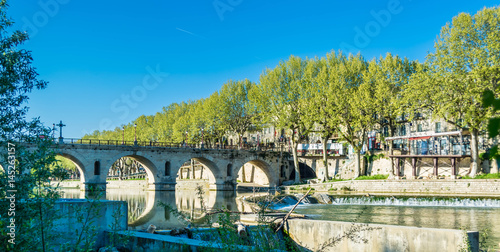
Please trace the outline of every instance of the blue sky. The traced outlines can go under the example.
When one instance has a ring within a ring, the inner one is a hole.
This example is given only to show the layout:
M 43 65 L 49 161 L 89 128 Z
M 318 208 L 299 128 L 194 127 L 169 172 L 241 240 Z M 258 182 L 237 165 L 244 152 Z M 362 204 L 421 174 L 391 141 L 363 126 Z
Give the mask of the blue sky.
M 306 57 L 324 56 L 329 51 L 343 49 L 361 53 L 368 59 L 391 53 L 417 60 L 424 61 L 442 27 L 460 12 L 475 13 L 484 7 L 498 6 L 498 1 L 430 1 L 426 0 L 342 1 L 293 1 L 228 0 L 186 1 L 149 0 L 144 1 L 90 0 L 24 0 L 10 2 L 8 14 L 16 23 L 15 28 L 28 31 L 32 39 L 22 47 L 32 51 L 35 66 L 43 79 L 50 83 L 46 89 L 32 92 L 29 102 L 29 117 L 39 117 L 48 127 L 62 119 L 67 126 L 62 130 L 65 138 L 77 138 L 95 130 L 112 129 L 129 122 L 143 114 L 154 114 L 171 103 L 208 97 L 230 79 L 236 80 L 246 78 L 258 82 L 259 76 L 266 67 L 272 68 L 291 55 Z

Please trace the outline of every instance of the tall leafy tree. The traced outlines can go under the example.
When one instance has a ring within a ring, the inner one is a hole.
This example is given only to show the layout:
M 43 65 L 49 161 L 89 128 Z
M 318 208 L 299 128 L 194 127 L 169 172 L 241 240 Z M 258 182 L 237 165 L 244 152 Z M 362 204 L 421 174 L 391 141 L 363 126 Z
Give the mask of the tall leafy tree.
M 330 105 L 333 110 L 337 111 L 336 116 L 338 131 L 342 139 L 349 143 L 355 151 L 355 177 L 364 173 L 361 166 L 361 151 L 366 140 L 367 133 L 372 127 L 374 123 L 373 117 L 374 113 L 373 94 L 373 89 L 370 83 L 364 80 L 367 69 L 367 63 L 359 53 L 357 56 L 349 55 L 349 57 L 341 57 L 341 62 L 335 67 L 331 67 L 329 75 L 332 88 L 328 91 L 332 91 Z
M 231 80 L 224 84 L 219 92 L 219 98 L 221 110 L 221 121 L 225 128 L 230 130 L 238 135 L 239 143 L 241 148 L 243 134 L 252 128 L 254 121 L 256 121 L 257 114 L 255 109 L 249 99 L 250 90 L 255 87 L 255 84 L 247 79 L 240 81 L 233 81 Z
M 304 101 L 306 110 L 305 119 L 315 123 L 314 132 L 319 133 L 321 137 L 323 145 L 323 163 L 325 168 L 323 181 L 329 180 L 330 176 L 328 168 L 327 141 L 338 131 L 338 125 L 337 112 L 331 104 L 335 91 L 334 87 L 330 82 L 330 76 L 331 70 L 337 67 L 343 57 L 342 54 L 336 56 L 335 52 L 331 52 L 324 58 L 316 60 L 316 65 L 318 72 L 312 83 L 309 87 L 311 90 L 311 98 Z
M 10 32 L 8 29 L 14 24 L 7 16 L 6 11 L 8 5 L 6 0 L 0 0 L 0 147 L 1 151 L 0 162 L 5 170 L 0 170 L 0 199 L 0 209 L 5 211 L 0 216 L 0 225 L 4 228 L 0 229 L 0 251 L 47 251 L 51 249 L 50 243 L 55 235 L 52 230 L 55 213 L 53 212 L 54 202 L 58 197 L 57 191 L 53 190 L 48 182 L 50 178 L 64 176 L 64 169 L 51 165 L 56 161 L 54 153 L 49 148 L 52 142 L 50 138 L 50 129 L 44 127 L 37 119 L 31 120 L 26 120 L 28 94 L 35 89 L 44 89 L 48 83 L 38 79 L 38 73 L 32 65 L 33 59 L 30 51 L 18 48 L 29 39 L 27 33 L 19 31 Z M 8 234 L 11 225 L 15 226 L 15 238 Z M 11 201 L 7 197 L 15 199 L 15 207 L 12 211 Z M 27 149 L 28 144 L 33 148 Z M 10 213 L 14 212 L 15 216 Z
M 205 105 L 203 108 L 203 115 L 207 125 L 207 130 L 206 128 L 205 133 L 212 143 L 216 143 L 222 144 L 222 140 L 228 129 L 226 124 L 222 123 L 224 118 L 223 109 L 220 105 L 222 103 L 221 99 L 222 99 L 218 92 L 214 92 L 211 96 L 207 98 Z
M 365 75 L 365 81 L 370 83 L 370 84 L 373 89 L 373 101 L 376 106 L 374 107 L 377 118 L 376 121 L 381 128 L 388 127 L 388 134 L 390 137 L 394 136 L 397 124 L 397 118 L 403 114 L 402 106 L 402 91 L 408 83 L 410 77 L 416 70 L 419 62 L 411 61 L 405 58 L 403 59 L 398 56 L 387 53 L 385 57 L 380 57 L 378 60 L 374 59 L 369 62 L 368 69 Z M 389 152 L 391 156 L 393 153 L 393 145 L 389 143 Z M 391 162 L 391 172 L 394 172 L 394 166 Z
M 314 60 L 307 59 L 303 60 L 298 57 L 292 56 L 286 61 L 281 61 L 275 69 L 266 69 L 260 78 L 260 84 L 252 97 L 253 100 L 263 114 L 265 121 L 273 125 L 277 128 L 288 130 L 290 134 L 290 141 L 294 160 L 295 178 L 296 182 L 300 181 L 300 173 L 297 152 L 298 143 L 301 135 L 307 135 L 312 128 L 313 122 L 306 119 L 305 114 L 307 110 L 304 107 L 304 101 L 310 99 L 311 95 L 309 87 L 318 71 Z
M 494 8 L 486 8 L 473 15 L 462 13 L 452 19 L 451 23 L 446 24 L 442 29 L 440 35 L 435 43 L 435 52 L 428 54 L 427 69 L 416 75 L 408 89 L 408 93 L 415 106 L 427 108 L 432 114 L 434 118 L 444 118 L 447 122 L 464 130 L 468 129 L 471 134 L 471 146 L 472 166 L 470 175 L 475 176 L 478 171 L 478 133 L 485 128 L 485 124 L 493 115 L 492 107 L 482 107 L 482 93 L 486 90 L 495 91 L 495 97 L 499 98 L 500 70 L 500 8 Z

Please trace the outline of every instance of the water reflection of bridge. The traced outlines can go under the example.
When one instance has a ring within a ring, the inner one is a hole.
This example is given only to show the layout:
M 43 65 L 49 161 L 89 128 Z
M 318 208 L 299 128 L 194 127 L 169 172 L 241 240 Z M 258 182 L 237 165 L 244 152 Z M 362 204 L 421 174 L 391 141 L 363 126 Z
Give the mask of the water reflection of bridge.
M 201 199 L 196 190 L 158 191 L 124 190 L 107 190 L 105 197 L 108 200 L 120 200 L 128 202 L 128 218 L 129 226 L 133 229 L 146 229 L 150 224 L 154 224 L 159 229 L 186 227 L 186 222 L 173 214 L 165 208 L 160 203 L 170 206 L 173 210 L 177 210 L 187 219 L 196 224 L 203 224 L 208 218 L 206 209 L 226 209 L 232 211 L 250 211 L 250 206 L 239 197 L 243 195 L 232 191 L 203 191 Z M 66 198 L 85 198 L 85 192 L 76 190 L 66 190 L 62 196 Z M 202 199 L 204 204 L 204 209 L 202 206 Z
M 162 206 L 160 202 L 167 205 L 181 213 L 184 217 L 194 223 L 202 224 L 208 216 L 206 214 L 208 209 L 227 209 L 231 211 L 241 211 L 251 209 L 244 202 L 239 199 L 234 191 L 204 191 L 201 196 L 192 190 L 179 190 L 175 192 L 171 191 L 145 191 L 145 200 L 146 204 L 143 212 L 138 218 L 129 222 L 129 226 L 135 229 L 145 229 L 148 225 L 153 224 L 160 229 L 183 227 L 187 224 Z

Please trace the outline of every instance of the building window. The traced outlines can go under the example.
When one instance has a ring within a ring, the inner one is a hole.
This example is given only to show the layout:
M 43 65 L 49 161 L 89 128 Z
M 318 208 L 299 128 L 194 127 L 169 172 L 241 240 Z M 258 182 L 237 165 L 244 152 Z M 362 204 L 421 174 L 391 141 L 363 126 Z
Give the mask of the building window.
M 94 175 L 100 175 L 100 161 L 95 161 L 94 166 Z
M 383 129 L 383 131 L 384 137 L 388 137 L 389 135 L 389 130 L 388 126 L 385 126 Z
M 441 131 L 441 123 L 440 122 L 436 122 L 435 125 L 435 131 L 436 133 L 440 133 Z
M 402 125 L 400 129 L 400 136 L 405 136 L 406 134 L 406 129 L 405 125 Z
M 417 132 L 422 132 L 423 131 L 422 126 L 422 124 L 418 124 L 417 127 Z

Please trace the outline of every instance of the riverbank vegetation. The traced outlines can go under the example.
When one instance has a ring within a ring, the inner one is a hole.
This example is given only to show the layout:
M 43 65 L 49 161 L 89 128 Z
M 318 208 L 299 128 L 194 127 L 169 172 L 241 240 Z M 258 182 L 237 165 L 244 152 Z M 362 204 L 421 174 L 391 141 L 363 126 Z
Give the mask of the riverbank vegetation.
M 52 242 L 57 234 L 51 231 L 58 216 L 54 209 L 55 202 L 59 197 L 58 192 L 49 185 L 49 178 L 67 178 L 66 170 L 61 168 L 55 158 L 55 154 L 51 150 L 52 140 L 48 137 L 51 131 L 37 119 L 30 120 L 26 118 L 28 109 L 26 105 L 29 93 L 34 90 L 43 89 L 47 86 L 47 82 L 39 79 L 37 71 L 32 65 L 33 61 L 31 52 L 21 48 L 28 39 L 27 33 L 19 31 L 10 31 L 14 23 L 8 17 L 6 12 L 8 5 L 5 0 L 0 0 L 0 134 L 0 163 L 4 165 L 0 171 L 0 222 L 0 251 L 52 251 Z

